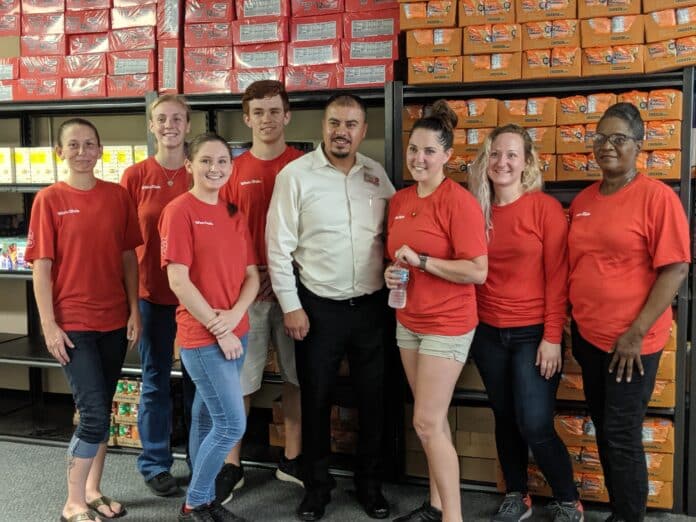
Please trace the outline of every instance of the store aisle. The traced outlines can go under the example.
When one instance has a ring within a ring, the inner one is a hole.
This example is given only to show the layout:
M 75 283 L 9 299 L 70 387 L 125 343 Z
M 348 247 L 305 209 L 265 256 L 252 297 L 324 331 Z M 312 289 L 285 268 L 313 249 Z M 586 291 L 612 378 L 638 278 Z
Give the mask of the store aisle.
M 3 479 L 3 486 L 0 490 L 0 521 L 40 522 L 58 520 L 64 498 L 64 477 L 65 447 L 33 445 L 0 440 L 0 475 Z M 157 498 L 148 493 L 135 467 L 135 456 L 131 454 L 108 454 L 103 484 L 105 493 L 123 502 L 128 507 L 128 515 L 121 520 L 133 522 L 162 522 L 175 520 L 177 508 L 183 499 Z M 294 509 L 302 497 L 298 487 L 273 479 L 273 471 L 264 469 L 247 469 L 246 485 L 228 505 L 237 513 L 255 522 L 282 522 L 295 520 Z M 370 521 L 352 498 L 352 481 L 339 478 L 339 484 L 333 495 L 324 520 L 328 522 Z M 485 521 L 498 505 L 499 496 L 485 493 L 462 492 L 465 521 Z M 392 506 L 394 515 L 407 512 L 421 503 L 426 492 L 424 488 L 413 486 L 399 486 L 388 484 L 385 488 L 385 494 Z M 651 513 L 649 521 L 663 520 L 684 521 L 695 519 L 663 513 Z M 604 520 L 606 513 L 589 508 L 586 521 L 599 522 Z M 177 461 L 173 470 L 174 476 L 184 476 L 186 468 L 182 461 Z M 535 509 L 533 520 L 549 520 L 542 509 Z

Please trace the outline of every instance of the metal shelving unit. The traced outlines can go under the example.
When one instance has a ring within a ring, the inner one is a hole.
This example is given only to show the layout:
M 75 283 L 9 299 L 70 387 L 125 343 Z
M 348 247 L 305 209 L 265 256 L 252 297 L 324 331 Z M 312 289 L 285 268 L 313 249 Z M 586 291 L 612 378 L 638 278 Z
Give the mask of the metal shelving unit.
M 694 112 L 695 77 L 694 68 L 690 67 L 682 70 L 648 75 L 611 76 L 574 79 L 524 80 L 520 81 L 413 86 L 394 81 L 385 98 L 390 110 L 386 130 L 393 140 L 390 171 L 394 173 L 395 187 L 404 187 L 403 170 L 404 153 L 401 138 L 403 132 L 402 113 L 404 105 L 411 103 L 425 103 L 440 99 L 463 99 L 481 97 L 488 97 L 506 100 L 535 96 L 555 96 L 559 97 L 594 92 L 624 92 L 636 89 L 649 90 L 664 88 L 680 89 L 683 93 L 683 107 L 681 137 L 681 148 L 684 153 L 680 179 L 669 183 L 678 194 L 691 223 L 693 205 L 691 172 L 688 152 L 691 147 L 692 123 Z M 687 415 L 688 405 L 687 382 L 696 383 L 696 365 L 691 365 L 691 374 L 687 377 L 687 332 L 689 324 L 689 280 L 680 287 L 676 300 L 678 332 L 677 345 L 676 407 L 672 409 L 650 409 L 648 413 L 672 418 L 675 426 L 674 512 L 683 512 L 687 507 L 690 514 L 696 514 L 696 444 L 688 444 L 687 433 L 696 433 L 696 413 L 689 416 L 690 428 L 687 432 Z M 567 205 L 580 190 L 592 182 L 552 182 L 547 184 L 547 192 Z M 453 403 L 487 403 L 485 393 L 470 391 L 457 391 Z M 696 334 L 696 311 L 692 310 L 692 340 Z M 687 468 L 691 472 L 687 495 L 685 474 Z M 696 286 L 696 274 L 691 277 Z M 687 449 L 689 461 L 686 469 Z M 564 401 L 559 401 L 559 405 L 565 406 Z M 572 408 L 578 403 L 569 403 Z

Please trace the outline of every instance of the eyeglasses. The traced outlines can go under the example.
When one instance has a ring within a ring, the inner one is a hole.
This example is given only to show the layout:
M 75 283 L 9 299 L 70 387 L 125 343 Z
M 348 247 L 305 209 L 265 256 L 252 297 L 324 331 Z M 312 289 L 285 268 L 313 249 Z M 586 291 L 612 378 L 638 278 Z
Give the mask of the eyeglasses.
M 595 133 L 592 137 L 592 143 L 594 147 L 600 147 L 604 145 L 607 140 L 615 147 L 621 147 L 625 145 L 629 140 L 638 141 L 638 139 L 634 137 L 619 133 L 607 135 L 600 133 Z

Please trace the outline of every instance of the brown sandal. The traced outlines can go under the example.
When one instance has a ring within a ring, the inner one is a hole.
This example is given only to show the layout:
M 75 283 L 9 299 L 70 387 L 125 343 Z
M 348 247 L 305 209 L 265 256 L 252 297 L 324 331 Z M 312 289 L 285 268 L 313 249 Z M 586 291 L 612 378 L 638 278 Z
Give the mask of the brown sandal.
M 119 518 L 125 515 L 126 511 L 125 507 L 121 506 L 121 510 L 117 513 L 112 509 L 111 505 L 114 501 L 110 498 L 106 496 L 101 496 L 90 502 L 87 502 L 87 504 L 90 508 L 96 512 L 97 516 L 108 519 L 114 519 Z M 113 516 L 109 516 L 97 509 L 102 506 L 107 506 L 114 514 Z
M 82 522 L 95 521 L 96 519 L 94 515 L 91 511 L 89 511 L 78 513 L 66 518 L 65 516 L 61 515 L 60 522 Z

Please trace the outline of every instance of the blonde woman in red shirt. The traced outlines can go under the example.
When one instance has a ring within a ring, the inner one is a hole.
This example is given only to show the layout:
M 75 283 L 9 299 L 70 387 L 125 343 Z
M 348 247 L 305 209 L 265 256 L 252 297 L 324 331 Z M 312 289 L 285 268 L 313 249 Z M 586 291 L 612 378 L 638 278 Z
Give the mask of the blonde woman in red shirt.
M 555 521 L 583 521 L 583 512 L 574 483 L 568 451 L 554 429 L 553 415 L 562 362 L 560 341 L 566 315 L 568 266 L 567 247 L 567 220 L 561 206 L 554 198 L 541 192 L 542 178 L 537 155 L 528 132 L 515 124 L 497 128 L 489 135 L 472 167 L 468 185 L 481 205 L 485 217 L 489 243 L 489 268 L 487 281 L 476 289 L 480 322 L 472 346 L 472 355 L 478 367 L 494 412 L 497 450 L 506 484 L 506 496 L 492 520 L 498 522 L 524 520 L 532 515 L 532 504 L 527 489 L 528 447 L 552 488 L 555 499 L 549 506 Z
M 397 310 L 397 340 L 403 365 L 414 399 L 413 425 L 426 453 L 430 482 L 430 500 L 414 511 L 395 520 L 401 522 L 435 521 L 462 522 L 458 460 L 452 441 L 447 415 L 456 382 L 468 355 L 478 320 L 474 285 L 485 281 L 487 269 L 486 245 L 483 218 L 478 204 L 468 191 L 444 175 L 444 166 L 452 155 L 453 129 L 458 119 L 443 99 L 433 105 L 431 115 L 416 122 L 410 136 L 406 156 L 408 169 L 417 183 L 396 193 L 389 204 L 387 250 L 394 264 L 385 271 L 386 286 L 393 289 L 400 281 L 397 269 L 405 267 L 409 269 L 408 297 L 404 308 Z

